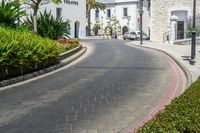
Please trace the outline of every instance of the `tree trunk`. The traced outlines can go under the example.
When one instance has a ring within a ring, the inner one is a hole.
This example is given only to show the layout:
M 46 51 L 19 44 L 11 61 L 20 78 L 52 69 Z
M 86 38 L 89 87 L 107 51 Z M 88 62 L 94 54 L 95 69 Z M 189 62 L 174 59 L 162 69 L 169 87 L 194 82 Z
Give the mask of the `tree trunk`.
M 33 17 L 33 32 L 37 34 L 37 10 L 34 10 Z
M 90 13 L 91 10 L 89 8 L 88 13 L 88 36 L 91 36 L 91 24 L 90 26 L 91 22 L 91 11 Z

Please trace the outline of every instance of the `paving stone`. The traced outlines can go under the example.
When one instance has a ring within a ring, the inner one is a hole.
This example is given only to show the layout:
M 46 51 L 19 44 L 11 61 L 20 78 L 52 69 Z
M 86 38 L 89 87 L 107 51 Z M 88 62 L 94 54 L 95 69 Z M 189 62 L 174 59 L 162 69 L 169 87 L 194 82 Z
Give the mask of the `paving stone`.
M 124 41 L 110 40 L 104 40 L 103 42 L 98 41 L 91 45 L 98 49 L 90 56 L 73 66 L 37 80 L 13 88 L 5 91 L 0 92 L 0 124 L 3 123 L 0 129 L 0 133 L 12 133 L 16 132 L 21 133 L 42 133 L 116 133 L 133 122 L 144 117 L 145 113 L 150 112 L 158 102 L 157 100 L 163 96 L 168 84 L 169 78 L 169 69 L 164 62 L 160 61 L 163 58 L 158 57 L 155 53 L 130 47 L 124 44 Z M 15 122 L 17 128 L 10 126 Z M 3 125 L 7 122 L 7 126 Z M 46 131 L 43 130 L 45 127 Z

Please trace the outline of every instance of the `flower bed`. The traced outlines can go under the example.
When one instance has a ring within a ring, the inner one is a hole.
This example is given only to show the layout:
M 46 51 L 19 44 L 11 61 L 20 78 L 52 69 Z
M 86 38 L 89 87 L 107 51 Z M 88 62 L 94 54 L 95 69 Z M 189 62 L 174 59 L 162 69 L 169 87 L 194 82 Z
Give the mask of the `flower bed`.
M 79 39 L 67 39 L 61 38 L 63 39 L 59 39 L 54 42 L 58 43 L 62 48 L 62 52 L 65 52 L 78 46 L 80 41 Z

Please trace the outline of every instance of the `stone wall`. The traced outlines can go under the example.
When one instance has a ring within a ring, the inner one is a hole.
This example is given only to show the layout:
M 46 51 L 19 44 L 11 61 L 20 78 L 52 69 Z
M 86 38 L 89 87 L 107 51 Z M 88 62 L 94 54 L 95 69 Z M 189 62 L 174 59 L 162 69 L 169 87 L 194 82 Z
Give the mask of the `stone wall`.
M 170 10 L 180 10 L 184 9 L 188 10 L 188 15 L 191 16 L 192 14 L 192 12 L 193 0 L 151 0 L 151 40 L 154 41 L 163 41 L 163 33 L 167 32 L 170 22 L 169 17 L 170 19 L 171 14 Z M 200 1 L 198 0 L 197 1 L 197 12 L 200 13 Z

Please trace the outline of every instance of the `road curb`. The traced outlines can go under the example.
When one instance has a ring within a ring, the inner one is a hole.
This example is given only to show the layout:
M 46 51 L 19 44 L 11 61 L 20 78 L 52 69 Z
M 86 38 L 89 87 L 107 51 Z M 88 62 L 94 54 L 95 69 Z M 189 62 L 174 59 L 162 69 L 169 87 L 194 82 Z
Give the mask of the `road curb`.
M 42 70 L 41 70 L 28 74 L 14 78 L 8 79 L 9 80 L 4 80 L 0 82 L 0 87 L 4 87 L 10 85 L 20 82 L 33 78 L 37 77 L 44 74 L 51 72 L 64 66 L 69 64 L 70 63 L 74 61 L 84 54 L 87 50 L 87 48 L 86 47 L 82 47 L 82 45 L 79 45 L 79 46 L 71 50 L 61 54 L 59 58 L 60 59 L 60 63 L 44 69 Z
M 183 71 L 187 79 L 187 87 L 189 87 L 192 83 L 192 76 L 188 69 L 183 65 L 184 64 L 180 62 L 177 58 L 165 51 L 158 49 L 145 46 L 141 45 L 137 45 L 132 43 L 129 43 L 129 44 L 139 47 L 150 49 L 154 50 L 159 51 L 165 54 L 171 58 Z
M 61 54 L 60 53 L 59 60 L 63 60 L 69 57 L 78 52 L 82 49 L 82 45 L 80 45 L 75 48 Z

